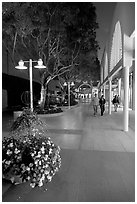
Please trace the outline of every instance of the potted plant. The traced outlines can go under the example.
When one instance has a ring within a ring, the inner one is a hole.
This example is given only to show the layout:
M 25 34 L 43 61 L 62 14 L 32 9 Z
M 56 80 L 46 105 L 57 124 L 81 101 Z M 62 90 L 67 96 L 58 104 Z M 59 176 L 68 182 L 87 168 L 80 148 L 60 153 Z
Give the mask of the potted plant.
M 46 183 L 51 181 L 53 176 L 54 176 L 61 166 L 60 147 L 54 144 L 51 140 L 47 135 L 47 131 L 45 128 L 45 124 L 38 117 L 36 113 L 32 112 L 28 109 L 24 109 L 21 115 L 14 121 L 10 132 L 9 137 L 4 138 L 2 142 L 2 170 L 3 178 L 10 180 L 12 183 L 17 184 L 24 182 L 29 181 L 31 187 L 39 186 L 40 187 Z

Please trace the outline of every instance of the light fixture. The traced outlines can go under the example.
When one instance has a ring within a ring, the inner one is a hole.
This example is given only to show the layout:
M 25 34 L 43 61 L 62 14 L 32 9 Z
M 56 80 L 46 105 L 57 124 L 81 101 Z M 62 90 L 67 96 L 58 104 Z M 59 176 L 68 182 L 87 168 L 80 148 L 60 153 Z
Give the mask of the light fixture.
M 64 86 L 68 86 L 68 106 L 70 110 L 70 93 L 71 95 L 70 90 L 71 86 L 74 86 L 75 85 L 73 81 L 72 82 L 68 81 L 69 82 L 64 82 L 63 86 L 64 84 Z
M 71 86 L 74 86 L 75 85 L 74 82 L 71 82 Z
M 40 59 L 37 61 L 32 61 L 32 59 L 29 59 L 29 61 L 26 61 L 20 60 L 18 64 L 20 64 L 14 68 L 19 69 L 23 70 L 28 68 L 25 66 L 24 67 L 24 62 L 27 63 L 29 63 L 29 72 L 30 86 L 30 108 L 33 113 L 33 87 L 32 72 L 32 63 L 35 62 L 33 63 L 37 62 L 39 64 L 33 67 L 41 69 L 44 68 L 45 68 L 47 67 L 43 65 L 43 63 L 42 59 Z
M 38 63 L 36 66 L 33 67 L 40 69 L 43 69 L 47 67 L 44 65 L 43 66 L 43 62 L 41 58 L 40 60 L 39 58 Z
M 25 61 L 21 60 L 17 63 L 20 65 L 14 67 L 17 69 L 22 69 L 20 70 L 28 69 L 26 68 L 28 67 L 24 66 L 24 62 Z
M 63 85 L 66 86 L 67 86 L 67 83 L 65 81 Z

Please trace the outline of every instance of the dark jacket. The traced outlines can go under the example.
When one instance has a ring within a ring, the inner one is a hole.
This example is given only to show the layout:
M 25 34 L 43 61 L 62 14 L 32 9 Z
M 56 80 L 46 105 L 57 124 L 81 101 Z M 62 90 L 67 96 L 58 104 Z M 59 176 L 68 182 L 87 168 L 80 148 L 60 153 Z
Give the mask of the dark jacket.
M 119 103 L 119 101 L 118 97 L 114 97 L 114 99 L 112 101 L 113 105 L 115 103 Z
M 106 101 L 104 98 L 100 98 L 99 102 L 100 106 L 105 105 Z

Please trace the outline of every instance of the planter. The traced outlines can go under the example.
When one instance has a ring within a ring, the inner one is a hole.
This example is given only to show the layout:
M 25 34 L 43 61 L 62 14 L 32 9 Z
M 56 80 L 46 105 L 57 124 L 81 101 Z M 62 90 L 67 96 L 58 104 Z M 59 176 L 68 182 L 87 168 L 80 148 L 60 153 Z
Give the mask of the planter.
M 2 144 L 2 174 L 3 178 L 10 181 L 14 184 L 19 184 L 30 181 L 30 185 L 33 189 L 36 186 L 42 187 L 46 183 L 51 181 L 53 177 L 60 168 L 61 166 L 60 147 L 53 143 L 47 133 L 45 129 L 45 123 L 37 117 L 36 113 L 32 112 L 28 109 L 23 110 L 23 114 L 21 111 L 14 113 L 15 117 L 18 117 L 14 122 L 11 128 L 10 136 L 3 139 Z M 20 118 L 18 116 L 21 114 Z
M 14 118 L 15 121 L 22 113 L 22 111 L 15 111 L 13 112 Z

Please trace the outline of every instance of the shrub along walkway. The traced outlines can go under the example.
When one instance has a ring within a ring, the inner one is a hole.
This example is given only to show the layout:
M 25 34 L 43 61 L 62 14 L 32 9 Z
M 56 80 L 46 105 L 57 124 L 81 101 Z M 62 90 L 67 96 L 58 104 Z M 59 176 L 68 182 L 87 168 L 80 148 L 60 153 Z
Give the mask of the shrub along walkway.
M 93 116 L 93 111 L 88 104 L 81 104 L 79 107 L 73 108 L 67 111 L 63 115 L 54 117 L 42 118 L 47 124 L 48 134 L 51 137 L 52 141 L 61 147 L 61 151 L 62 165 L 60 171 L 53 178 L 52 182 L 48 184 L 45 188 L 36 187 L 35 189 L 31 189 L 28 183 L 24 183 L 16 186 L 10 184 L 9 186 L 5 183 L 3 183 L 3 202 L 59 202 L 135 202 L 135 122 L 135 115 L 134 111 L 130 111 L 129 124 L 130 127 L 128 132 L 123 131 L 122 111 L 120 108 L 117 113 L 112 111 L 111 116 L 106 112 L 103 117 L 100 114 L 100 110 L 96 117 Z M 6 128 L 7 127 L 5 123 L 7 119 L 3 118 L 4 123 L 3 126 L 3 133 L 7 135 Z

